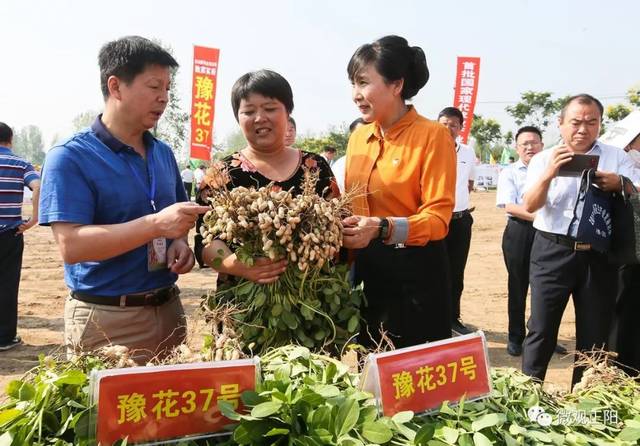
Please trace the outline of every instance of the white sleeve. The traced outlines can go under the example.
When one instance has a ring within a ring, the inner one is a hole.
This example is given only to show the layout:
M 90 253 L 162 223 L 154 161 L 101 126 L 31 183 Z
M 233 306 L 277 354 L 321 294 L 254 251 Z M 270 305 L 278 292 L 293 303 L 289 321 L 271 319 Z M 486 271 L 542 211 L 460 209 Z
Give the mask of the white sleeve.
M 546 167 L 546 156 L 547 151 L 543 151 L 535 155 L 530 161 L 528 166 L 526 180 L 524 189 L 524 193 L 527 193 L 530 188 L 535 184 L 542 175 Z
M 640 170 L 631 158 L 626 152 L 622 152 L 622 157 L 619 163 L 619 169 L 617 173 L 624 176 L 628 178 L 632 181 L 634 185 L 640 185 Z
M 517 202 L 517 193 L 512 173 L 513 168 L 504 168 L 499 175 L 496 199 L 496 206 L 503 209 L 508 204 L 512 204 Z
M 469 159 L 471 163 L 471 167 L 469 175 L 469 181 L 474 181 L 475 183 L 476 173 L 476 160 L 475 151 L 471 148 L 469 146 Z

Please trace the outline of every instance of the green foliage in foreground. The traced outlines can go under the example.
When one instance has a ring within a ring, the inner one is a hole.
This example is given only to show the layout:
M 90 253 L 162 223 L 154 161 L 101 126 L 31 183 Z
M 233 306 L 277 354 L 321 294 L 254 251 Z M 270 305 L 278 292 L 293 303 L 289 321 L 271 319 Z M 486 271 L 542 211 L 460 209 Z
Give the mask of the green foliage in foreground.
M 223 443 L 230 445 L 326 445 L 359 446 L 381 445 L 458 446 L 518 445 L 625 446 L 637 445 L 640 440 L 640 388 L 638 381 L 624 376 L 607 381 L 595 379 L 587 386 L 572 394 L 550 395 L 530 378 L 512 369 L 492 369 L 493 394 L 481 401 L 462 401 L 455 406 L 444 403 L 437 412 L 426 415 L 415 415 L 411 412 L 403 412 L 390 417 L 379 417 L 373 396 L 358 389 L 358 375 L 349 372 L 347 366 L 333 358 L 313 353 L 301 346 L 286 346 L 269 351 L 261 360 L 262 381 L 256 391 L 246 392 L 241 396 L 248 409 L 240 414 L 221 401 L 220 410 L 237 423 L 230 438 L 214 440 L 182 441 L 181 445 L 206 445 Z M 88 375 L 92 369 L 104 368 L 105 363 L 96 358 L 85 357 L 75 362 L 62 362 L 41 358 L 40 365 L 21 380 L 12 381 L 7 388 L 8 401 L 0 409 L 0 446 L 51 445 L 60 446 L 88 444 Z M 562 423 L 557 415 L 562 413 L 591 413 L 616 412 L 617 419 L 606 422 L 600 417 L 585 423 Z M 546 427 L 531 419 L 528 413 L 532 406 L 538 406 L 553 417 L 553 422 Z

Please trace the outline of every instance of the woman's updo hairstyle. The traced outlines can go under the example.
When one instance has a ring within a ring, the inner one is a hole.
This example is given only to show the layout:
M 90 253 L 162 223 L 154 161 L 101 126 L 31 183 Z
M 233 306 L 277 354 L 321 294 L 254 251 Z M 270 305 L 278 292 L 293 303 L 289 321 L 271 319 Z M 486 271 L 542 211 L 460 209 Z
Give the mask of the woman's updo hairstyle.
M 399 36 L 392 35 L 381 38 L 370 44 L 365 44 L 358 48 L 351 58 L 347 68 L 349 80 L 353 83 L 358 74 L 365 66 L 372 64 L 378 73 L 389 82 L 404 79 L 403 89 L 401 95 L 404 100 L 412 98 L 428 82 L 429 74 L 425 54 L 421 48 L 416 46 L 410 47 L 406 39 Z

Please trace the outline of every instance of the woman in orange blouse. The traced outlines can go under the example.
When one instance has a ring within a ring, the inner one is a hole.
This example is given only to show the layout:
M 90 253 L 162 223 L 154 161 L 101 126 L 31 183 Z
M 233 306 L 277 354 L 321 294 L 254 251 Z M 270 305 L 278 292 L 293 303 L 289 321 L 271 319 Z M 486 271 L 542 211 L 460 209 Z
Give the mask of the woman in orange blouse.
M 348 75 L 353 86 L 352 96 L 362 115 L 363 120 L 370 123 L 357 129 L 350 138 L 347 152 L 346 189 L 360 192 L 354 203 L 354 216 L 345 219 L 344 246 L 356 250 L 356 277 L 363 280 L 368 305 L 363 314 L 373 341 L 377 341 L 380 325 L 387 331 L 397 348 L 450 337 L 450 288 L 447 255 L 443 239 L 447 233 L 454 204 L 456 168 L 455 145 L 450 133 L 444 126 L 420 116 L 412 105 L 405 103 L 426 84 L 429 74 L 424 53 L 420 47 L 410 47 L 405 39 L 397 36 L 387 36 L 357 49 L 348 65 Z M 372 341 L 363 335 L 362 344 Z

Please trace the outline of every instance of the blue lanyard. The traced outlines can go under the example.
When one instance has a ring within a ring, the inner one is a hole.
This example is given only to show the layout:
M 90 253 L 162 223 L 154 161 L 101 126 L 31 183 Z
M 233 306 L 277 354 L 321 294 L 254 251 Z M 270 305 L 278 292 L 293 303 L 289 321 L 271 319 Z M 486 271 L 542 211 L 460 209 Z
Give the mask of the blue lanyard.
M 149 200 L 153 212 L 157 212 L 155 203 L 156 187 L 156 178 L 154 174 L 153 163 L 153 150 L 149 149 L 147 152 L 147 169 L 149 173 L 150 181 L 150 188 L 148 188 L 145 182 L 142 178 L 139 173 L 127 158 L 125 154 L 123 157 L 125 161 L 131 170 L 134 176 L 142 187 Z

